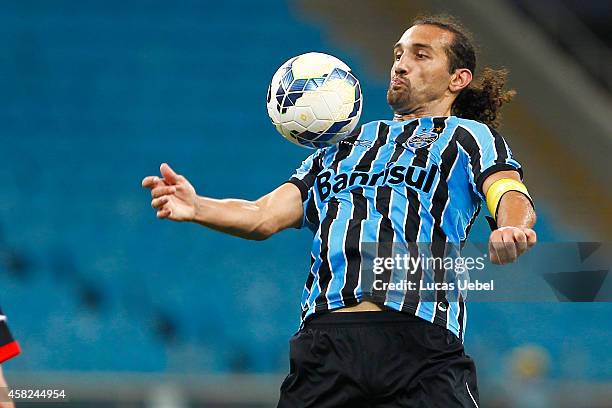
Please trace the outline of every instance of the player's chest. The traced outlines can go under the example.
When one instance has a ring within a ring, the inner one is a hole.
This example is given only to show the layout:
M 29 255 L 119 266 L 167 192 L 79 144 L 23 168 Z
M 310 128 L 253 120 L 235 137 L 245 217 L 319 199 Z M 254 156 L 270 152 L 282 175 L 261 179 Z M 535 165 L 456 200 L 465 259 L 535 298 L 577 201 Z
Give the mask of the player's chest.
M 340 144 L 338 151 L 328 155 L 323 159 L 322 170 L 329 170 L 339 173 L 349 173 L 356 172 L 377 173 L 394 166 L 429 168 L 433 165 L 440 167 L 442 159 L 442 151 L 449 145 L 449 140 L 445 140 L 435 133 L 420 133 L 407 138 L 397 137 L 380 144 L 371 140 L 359 140 L 349 143 Z
M 422 193 L 429 194 L 440 171 L 440 146 L 436 145 L 437 140 L 432 138 L 428 143 L 403 140 L 392 140 L 378 146 L 374 143 L 362 143 L 350 146 L 350 150 L 339 149 L 335 153 L 324 158 L 322 168 L 315 180 L 315 187 L 321 200 L 325 201 L 336 194 L 358 187 L 369 189 L 384 185 L 402 191 L 407 187 L 417 190 Z

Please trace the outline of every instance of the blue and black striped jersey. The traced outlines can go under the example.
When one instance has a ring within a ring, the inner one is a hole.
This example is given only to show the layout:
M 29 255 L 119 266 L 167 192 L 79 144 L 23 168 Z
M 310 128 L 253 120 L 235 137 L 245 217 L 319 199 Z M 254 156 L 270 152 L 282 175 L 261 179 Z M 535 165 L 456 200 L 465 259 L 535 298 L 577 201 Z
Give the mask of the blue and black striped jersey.
M 364 125 L 338 144 L 318 150 L 305 160 L 289 181 L 300 189 L 304 208 L 303 224 L 314 232 L 311 254 L 311 266 L 302 297 L 302 323 L 313 314 L 356 304 L 366 299 L 396 310 L 412 313 L 424 319 L 446 327 L 462 339 L 466 317 L 465 305 L 459 296 L 449 303 L 442 293 L 436 295 L 436 302 L 422 299 L 395 299 L 363 290 L 361 286 L 362 248 L 363 243 L 464 243 L 484 199 L 482 184 L 490 174 L 503 170 L 515 170 L 522 174 L 519 163 L 513 159 L 511 151 L 503 137 L 494 129 L 475 121 L 450 116 L 446 117 L 424 117 L 407 121 L 376 121 Z M 436 307 L 440 300 L 444 302 L 444 307 Z

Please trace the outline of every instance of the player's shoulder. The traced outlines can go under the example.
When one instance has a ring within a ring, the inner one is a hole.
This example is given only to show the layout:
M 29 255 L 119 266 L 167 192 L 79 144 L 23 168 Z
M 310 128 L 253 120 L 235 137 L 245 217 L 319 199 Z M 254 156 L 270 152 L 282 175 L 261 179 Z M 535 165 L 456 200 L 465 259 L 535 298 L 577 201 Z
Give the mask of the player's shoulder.
M 457 128 L 468 131 L 485 132 L 491 132 L 491 128 L 486 124 L 475 120 L 457 117 L 453 116 L 453 117 L 457 124 Z
M 474 140 L 480 145 L 492 143 L 499 138 L 503 138 L 499 132 L 494 128 L 485 123 L 474 120 L 462 118 L 456 118 L 457 124 L 455 134 L 458 140 Z

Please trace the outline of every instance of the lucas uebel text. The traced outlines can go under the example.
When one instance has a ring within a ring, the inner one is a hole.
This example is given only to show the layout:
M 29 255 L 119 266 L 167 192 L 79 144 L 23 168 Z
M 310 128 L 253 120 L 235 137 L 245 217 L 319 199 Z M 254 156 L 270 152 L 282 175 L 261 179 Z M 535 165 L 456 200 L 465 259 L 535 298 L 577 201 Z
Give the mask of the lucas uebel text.
M 452 291 L 456 290 L 463 291 L 494 291 L 494 283 L 492 279 L 488 281 L 470 280 L 468 276 L 470 271 L 482 271 L 485 266 L 485 257 L 443 257 L 411 256 L 407 254 L 397 254 L 392 257 L 374 257 L 373 262 L 373 271 L 376 276 L 372 285 L 375 290 L 422 291 Z M 409 279 L 394 280 L 390 282 L 379 279 L 385 271 L 394 273 L 401 272 L 403 276 L 413 275 L 419 270 L 436 270 L 446 270 L 446 277 L 455 277 L 442 282 L 428 282 L 421 280 L 417 282 Z
M 384 282 L 379 279 L 373 281 L 373 287 L 375 290 L 406 291 L 436 291 L 440 290 L 449 291 L 453 291 L 457 289 L 461 291 L 494 291 L 494 282 L 493 280 L 482 282 L 478 280 L 470 281 L 461 280 L 457 282 L 425 282 L 421 281 L 417 283 L 412 281 L 402 280 L 398 282 Z

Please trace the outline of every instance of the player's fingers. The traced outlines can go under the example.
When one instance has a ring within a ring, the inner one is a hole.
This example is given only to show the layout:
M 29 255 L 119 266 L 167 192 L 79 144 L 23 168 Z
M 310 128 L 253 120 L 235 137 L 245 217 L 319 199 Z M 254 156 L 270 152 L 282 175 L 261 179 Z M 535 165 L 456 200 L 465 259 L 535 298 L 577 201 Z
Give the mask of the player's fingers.
M 497 258 L 495 263 L 501 264 L 505 264 L 513 261 L 516 256 L 516 250 L 514 246 L 514 241 L 511 232 L 507 230 L 503 229 L 495 230 L 491 235 L 490 241 L 490 245 L 492 248 L 492 252 Z
M 504 246 L 501 234 L 502 233 L 498 230 L 492 232 L 489 241 L 489 251 L 491 262 L 495 264 L 501 264 L 503 257 Z
M 142 180 L 141 184 L 143 188 L 151 188 L 155 187 L 156 183 L 160 180 L 159 177 L 155 176 L 147 176 Z
M 166 163 L 162 163 L 160 166 L 160 171 L 165 180 L 170 184 L 176 184 L 179 180 L 180 176 Z
M 492 263 L 498 265 L 503 264 L 501 253 L 502 251 L 495 247 L 491 246 L 489 252 L 490 250 L 490 258 Z
M 162 208 L 161 210 L 157 211 L 157 218 L 161 219 L 168 218 L 171 214 L 171 209 L 167 208 Z
M 502 235 L 504 243 L 504 263 L 512 262 L 517 259 L 518 253 L 517 255 L 517 251 L 516 244 L 514 238 L 514 229 L 509 229 L 503 231 Z
M 496 250 L 493 248 L 491 244 L 489 244 L 489 255 L 490 261 L 494 264 L 500 264 L 500 260 Z
M 162 178 L 155 176 L 150 176 L 143 179 L 142 184 L 144 188 L 152 189 L 157 187 L 164 186 L 168 186 L 169 184 L 165 182 Z
M 500 233 L 498 240 L 491 243 L 493 247 L 494 252 L 498 259 L 498 264 L 503 264 L 507 263 L 507 254 L 505 244 L 503 241 L 503 237 Z
M 152 198 L 156 198 L 161 197 L 167 195 L 173 194 L 176 192 L 176 188 L 173 186 L 163 186 L 161 187 L 157 187 L 152 190 L 151 189 L 151 194 Z
M 527 240 L 527 244 L 529 248 L 533 247 L 536 244 L 537 240 L 537 236 L 536 232 L 532 229 L 527 229 L 526 228 L 525 233 Z
M 525 252 L 528 248 L 527 243 L 527 238 L 525 233 L 521 230 L 516 229 L 514 232 L 514 240 L 516 244 L 517 254 L 517 256 L 519 256 Z
M 163 207 L 169 201 L 169 197 L 167 196 L 161 196 L 163 197 L 153 199 L 151 202 L 151 206 L 156 209 L 159 209 Z

